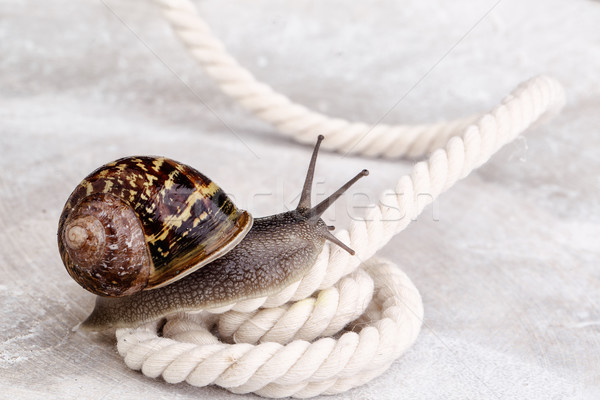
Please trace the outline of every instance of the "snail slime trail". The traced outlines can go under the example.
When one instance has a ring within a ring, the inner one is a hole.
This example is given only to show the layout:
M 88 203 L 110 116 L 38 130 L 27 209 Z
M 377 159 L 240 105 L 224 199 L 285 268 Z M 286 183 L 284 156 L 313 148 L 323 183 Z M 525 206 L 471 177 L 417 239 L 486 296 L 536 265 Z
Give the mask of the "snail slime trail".
M 98 296 L 92 314 L 79 326 L 83 329 L 98 330 L 114 327 L 130 327 L 155 320 L 176 312 L 191 311 L 226 305 L 246 299 L 260 297 L 275 293 L 301 278 L 314 263 L 327 239 L 351 253 L 355 253 L 331 233 L 321 216 L 345 191 L 369 171 L 363 170 L 327 198 L 313 207 L 310 198 L 317 155 L 323 136 L 319 136 L 312 155 L 298 206 L 292 211 L 255 219 L 246 211 L 237 208 L 223 190 L 207 177 L 191 167 L 167 158 L 140 156 L 122 158 L 99 168 L 86 177 L 75 189 L 67 201 L 59 221 L 58 244 L 62 260 L 69 274 L 83 287 Z

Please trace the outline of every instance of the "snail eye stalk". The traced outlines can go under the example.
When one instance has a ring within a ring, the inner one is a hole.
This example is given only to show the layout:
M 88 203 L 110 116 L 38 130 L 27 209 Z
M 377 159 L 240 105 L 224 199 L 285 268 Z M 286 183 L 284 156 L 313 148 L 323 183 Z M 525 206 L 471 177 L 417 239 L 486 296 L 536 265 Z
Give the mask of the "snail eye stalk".
M 355 183 L 361 178 L 369 174 L 368 170 L 364 169 L 351 179 L 345 184 L 327 198 L 322 201 L 314 207 L 310 209 L 306 212 L 304 214 L 309 220 L 313 221 L 318 220 L 327 209 L 345 192 Z
M 368 170 L 365 169 L 360 172 L 327 198 L 314 207 L 311 206 L 311 194 L 317 156 L 324 137 L 323 135 L 319 135 L 310 161 L 309 166 L 302 191 L 300 200 L 296 210 L 306 218 L 309 222 L 314 223 L 319 220 L 324 212 L 345 192 L 355 183 L 361 178 L 369 174 Z M 330 232 L 334 227 L 328 227 L 323 233 L 324 237 L 342 248 L 352 255 L 355 255 L 354 251 L 338 239 Z
M 297 207 L 298 210 L 307 210 L 311 208 L 311 199 L 312 187 L 314 175 L 317 156 L 319 151 L 320 145 L 324 138 L 324 135 L 319 135 L 310 161 L 309 166 L 302 191 L 301 196 L 299 203 Z

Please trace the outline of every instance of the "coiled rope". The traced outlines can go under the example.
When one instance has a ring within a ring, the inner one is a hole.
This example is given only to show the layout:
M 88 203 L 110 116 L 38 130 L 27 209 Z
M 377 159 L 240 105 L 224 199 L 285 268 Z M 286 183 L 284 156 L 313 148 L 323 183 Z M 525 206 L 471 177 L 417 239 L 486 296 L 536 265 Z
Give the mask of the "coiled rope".
M 522 83 L 495 108 L 481 115 L 438 124 L 409 126 L 401 125 L 379 125 L 372 129 L 368 125 L 325 116 L 295 103 L 257 80 L 231 57 L 198 15 L 193 4 L 187 0 L 157 0 L 178 36 L 222 90 L 261 119 L 273 125 L 277 131 L 303 143 L 313 143 L 319 133 L 326 137 L 323 146 L 331 150 L 392 158 L 404 156 L 417 157 L 430 153 L 429 159 L 416 163 L 411 174 L 400 178 L 395 188 L 381 193 L 385 201 L 371 208 L 362 220 L 353 220 L 348 230 L 340 230 L 336 235 L 356 251 L 355 258 L 333 245 L 326 244 L 316 263 L 303 279 L 272 296 L 248 300 L 195 314 L 180 314 L 169 318 L 164 326 L 158 321 L 138 328 L 117 330 L 118 350 L 128 366 L 150 377 L 160 377 L 169 383 L 187 382 L 195 386 L 218 385 L 236 393 L 254 393 L 267 397 L 309 397 L 342 392 L 365 383 L 383 373 L 416 339 L 422 323 L 423 305 L 418 291 L 407 276 L 393 263 L 374 257 L 375 253 L 404 228 L 443 192 L 485 162 L 498 150 L 547 113 L 558 111 L 565 100 L 561 85 L 552 78 L 541 76 Z

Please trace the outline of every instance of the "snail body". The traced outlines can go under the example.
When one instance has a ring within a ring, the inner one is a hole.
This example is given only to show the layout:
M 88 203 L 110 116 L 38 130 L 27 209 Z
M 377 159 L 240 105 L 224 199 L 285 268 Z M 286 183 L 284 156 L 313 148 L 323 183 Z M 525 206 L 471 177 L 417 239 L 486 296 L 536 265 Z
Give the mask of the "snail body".
M 238 210 L 220 188 L 192 168 L 168 159 L 136 157 L 118 160 L 96 170 L 79 185 L 68 200 L 59 223 L 59 247 L 63 261 L 70 275 L 85 288 L 99 295 L 93 312 L 79 327 L 88 330 L 136 326 L 177 312 L 192 311 L 223 306 L 242 300 L 270 295 L 299 280 L 314 263 L 328 239 L 353 254 L 352 250 L 330 233 L 330 229 L 321 218 L 322 213 L 357 180 L 369 173 L 364 170 L 315 207 L 311 207 L 310 198 L 317 153 L 323 137 L 320 136 L 313 153 L 298 207 L 294 210 L 254 220 L 246 211 Z M 195 182 L 191 191 L 189 184 L 176 185 L 164 178 L 164 171 L 149 169 L 158 162 L 170 167 L 174 176 L 183 174 Z M 144 193 L 138 202 L 133 194 Z M 135 172 L 136 179 L 132 178 L 128 166 Z M 137 191 L 129 187 L 133 185 L 144 189 Z
M 222 257 L 179 280 L 158 289 L 141 291 L 130 296 L 117 298 L 97 297 L 94 311 L 81 325 L 82 329 L 93 330 L 102 329 L 106 327 L 127 327 L 158 319 L 174 312 L 190 311 L 223 306 L 240 300 L 265 296 L 298 280 L 315 261 L 325 242 L 325 237 L 315 234 L 319 229 L 328 229 L 322 221 L 314 227 L 307 222 L 298 221 L 298 217 L 293 211 L 286 214 L 256 219 L 252 228 L 241 243 Z

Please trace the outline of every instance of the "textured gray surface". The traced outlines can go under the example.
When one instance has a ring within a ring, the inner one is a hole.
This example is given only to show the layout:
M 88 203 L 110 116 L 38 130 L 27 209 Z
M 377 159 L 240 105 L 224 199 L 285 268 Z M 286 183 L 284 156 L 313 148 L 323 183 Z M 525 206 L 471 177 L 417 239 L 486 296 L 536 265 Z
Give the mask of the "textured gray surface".
M 460 116 L 490 108 L 520 81 L 542 72 L 558 77 L 566 87 L 568 104 L 560 116 L 504 148 L 491 162 L 452 189 L 384 249 L 383 254 L 399 263 L 421 291 L 425 306 L 425 326 L 416 344 L 379 379 L 336 398 L 347 399 L 447 398 L 452 399 L 595 399 L 600 397 L 600 188 L 599 127 L 600 123 L 600 2 L 585 0 L 570 1 L 546 0 L 486 2 L 424 0 L 408 2 L 266 1 L 205 1 L 198 6 L 235 56 L 255 74 L 299 102 L 328 113 L 358 120 L 376 121 L 418 81 L 425 77 L 386 118 L 386 122 L 424 122 Z M 55 241 L 56 222 L 65 199 L 82 177 L 102 163 L 127 154 L 163 154 L 196 166 L 235 196 L 236 202 L 258 216 L 277 212 L 292 204 L 301 186 L 310 149 L 279 137 L 224 97 L 185 53 L 152 3 L 138 1 L 106 2 L 203 100 L 197 97 L 98 0 L 0 1 L 0 291 L 0 398 L 160 399 L 243 398 L 219 389 L 166 384 L 127 369 L 115 349 L 112 335 L 73 334 L 69 330 L 89 313 L 94 299 L 69 279 L 59 259 Z M 356 188 L 372 199 L 410 169 L 411 163 L 349 158 L 336 154 L 322 154 L 317 173 L 319 194 L 331 191 L 355 171 L 367 166 L 372 174 Z M 327 216 L 341 227 L 364 201 L 364 196 L 350 197 Z M 221 123 L 220 118 L 239 134 L 245 145 Z M 219 119 L 202 104 L 204 100 L 219 115 Z

